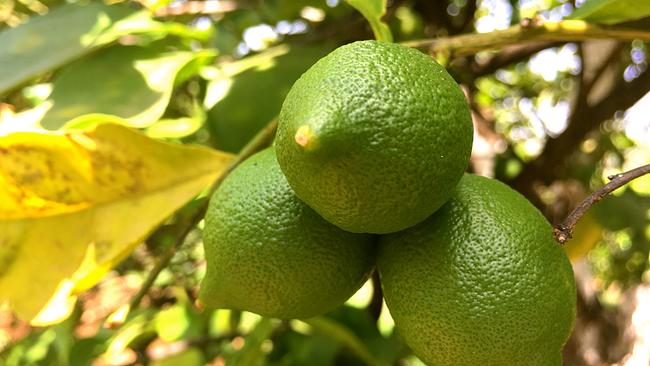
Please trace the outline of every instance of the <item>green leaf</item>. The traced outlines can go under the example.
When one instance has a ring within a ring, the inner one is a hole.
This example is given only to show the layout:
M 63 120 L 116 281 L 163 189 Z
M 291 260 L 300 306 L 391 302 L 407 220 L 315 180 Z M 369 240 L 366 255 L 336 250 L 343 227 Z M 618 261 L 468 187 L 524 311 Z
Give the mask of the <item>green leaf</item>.
M 162 119 L 158 121 L 150 127 L 146 129 L 145 133 L 150 137 L 158 139 L 170 139 L 187 137 L 199 130 L 205 120 L 192 117 L 180 117 L 182 118 L 170 119 Z
M 146 33 L 159 38 L 169 34 L 190 38 L 207 39 L 209 32 L 199 31 L 179 23 L 164 23 L 153 20 L 147 10 L 135 11 L 132 7 L 121 4 L 108 6 L 100 2 L 93 2 L 85 6 L 69 4 L 58 7 L 43 16 L 36 16 L 18 27 L 0 32 L 0 88 L 0 95 L 30 80 L 60 67 L 89 53 L 96 48 L 110 43 L 125 35 Z
M 639 195 L 632 190 L 626 187 L 622 193 L 609 195 L 600 202 L 590 208 L 590 212 L 592 212 L 600 224 L 608 230 L 615 231 L 631 228 L 637 231 L 643 232 L 648 223 L 647 214 L 650 210 L 650 197 Z
M 262 346 L 263 342 L 269 338 L 275 329 L 274 321 L 268 318 L 261 318 L 255 326 L 245 338 L 245 343 L 241 350 L 235 354 L 228 364 L 243 366 L 261 366 L 265 355 Z
M 53 344 L 56 338 L 56 331 L 50 327 L 41 331 L 33 331 L 24 338 L 15 343 L 7 349 L 0 353 L 0 365 L 7 366 L 40 365 L 56 365 L 57 363 L 53 348 Z
M 288 330 L 280 333 L 273 337 L 273 351 L 269 356 L 270 360 L 282 359 L 282 363 L 276 363 L 282 365 L 299 365 L 322 366 L 328 366 L 342 364 L 339 358 L 343 347 L 337 342 L 326 336 L 316 333 L 303 334 L 294 330 Z M 356 357 L 354 365 L 358 365 Z
M 165 341 L 170 343 L 184 339 L 187 340 L 198 338 L 203 330 L 203 324 L 199 315 L 194 312 L 186 303 L 177 303 L 167 308 L 159 311 L 156 315 L 154 321 L 156 331 L 160 338 Z
M 371 26 L 376 39 L 381 41 L 392 42 L 393 38 L 389 27 L 380 19 L 384 16 L 386 7 L 386 0 L 346 0 L 346 2 L 359 11 L 364 16 Z
M 299 320 L 295 320 L 292 322 L 300 322 L 308 324 L 314 331 L 330 337 L 349 349 L 352 353 L 369 366 L 374 366 L 383 365 L 380 361 L 376 359 L 365 344 L 351 330 L 336 322 L 325 317 L 315 317 L 313 318 Z
M 183 338 L 190 328 L 191 323 L 190 318 L 190 313 L 184 304 L 176 304 L 158 312 L 154 320 L 155 328 L 157 333 L 161 339 L 167 342 L 174 342 Z
M 155 310 L 151 309 L 146 309 L 130 315 L 128 320 L 106 341 L 107 345 L 106 351 L 103 355 L 111 355 L 118 354 L 131 346 L 132 344 L 137 342 L 142 339 L 151 339 L 155 337 L 155 332 L 154 325 L 151 321 L 151 318 Z
M 363 342 L 375 359 L 385 364 L 393 365 L 403 356 L 409 352 L 405 350 L 403 342 L 398 339 L 394 331 L 394 327 L 392 325 L 388 331 L 384 329 L 386 336 L 382 336 L 379 326 L 385 326 L 385 318 L 392 320 L 384 303 L 384 305 L 379 322 L 372 318 L 366 308 L 355 308 L 347 305 L 339 307 L 327 315 L 327 319 L 335 322 L 347 328 Z
M 93 337 L 78 339 L 74 344 L 70 352 L 70 358 L 69 365 L 91 365 L 94 360 L 105 351 L 108 345 L 107 342 L 113 332 L 105 329 Z
M 41 112 L 40 127 L 49 130 L 57 130 L 63 128 L 89 127 L 84 116 L 100 114 L 116 116 L 124 120 L 124 124 L 131 127 L 144 128 L 152 125 L 162 116 L 169 102 L 175 84 L 176 76 L 183 67 L 200 57 L 204 59 L 206 54 L 186 51 L 165 52 L 158 48 L 145 48 L 137 46 L 114 46 L 66 67 L 54 82 L 52 92 L 47 100 L 35 108 Z M 34 116 L 33 111 L 22 112 L 30 117 L 29 122 L 34 123 L 38 121 Z
M 148 365 L 153 366 L 175 366 L 179 365 L 188 366 L 201 366 L 206 364 L 205 357 L 203 353 L 198 347 L 192 347 L 185 350 L 167 357 L 163 359 L 153 361 Z
M 293 84 L 310 66 L 335 48 L 330 43 L 316 46 L 302 47 L 277 47 L 256 55 L 231 63 L 222 65 L 219 70 L 210 70 L 218 75 L 213 78 L 208 85 L 205 103 L 209 109 L 207 124 L 212 134 L 217 148 L 231 152 L 237 152 L 262 128 L 280 112 L 282 102 Z M 251 108 L 251 101 L 254 101 L 254 108 Z
M 645 17 L 650 16 L 650 1 L 628 0 L 587 0 L 583 5 L 574 11 L 569 18 L 572 19 L 579 19 L 595 23 L 608 24 L 614 24 L 639 19 Z
M 65 5 L 55 9 L 46 15 L 31 18 L 28 22 L 16 28 L 7 30 L 0 33 L 0 66 L 0 94 L 19 85 L 34 77 L 56 68 L 88 52 L 94 47 L 111 41 L 111 37 L 104 36 L 99 39 L 102 34 L 106 35 L 115 24 L 132 14 L 134 10 L 121 6 L 109 7 L 100 3 L 92 3 L 86 6 L 72 5 Z

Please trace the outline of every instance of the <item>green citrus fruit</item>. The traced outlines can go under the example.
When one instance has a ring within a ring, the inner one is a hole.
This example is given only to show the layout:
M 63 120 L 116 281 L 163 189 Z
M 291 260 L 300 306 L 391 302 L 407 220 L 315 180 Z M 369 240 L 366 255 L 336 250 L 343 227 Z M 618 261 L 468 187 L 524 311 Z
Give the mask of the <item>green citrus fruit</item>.
M 290 185 L 301 199 L 327 220 L 350 232 L 389 233 L 407 228 L 425 219 L 445 202 L 466 168 L 471 150 L 473 132 L 470 113 L 462 91 L 444 68 L 420 51 L 396 44 L 373 41 L 362 41 L 342 46 L 317 62 L 294 84 L 282 106 L 276 143 L 279 163 Z
M 363 284 L 373 266 L 374 255 L 370 236 L 346 232 L 327 222 L 297 198 L 288 185 L 277 163 L 275 151 L 271 148 L 253 156 L 233 171 L 213 195 L 205 218 L 204 243 L 207 271 L 201 286 L 199 299 L 208 307 L 237 309 L 251 311 L 265 316 L 289 319 L 315 316 L 331 310 L 345 301 Z
M 380 241 L 378 267 L 386 301 L 399 333 L 417 356 L 430 365 L 482 366 L 557 366 L 562 364 L 561 350 L 571 331 L 575 319 L 576 291 L 572 268 L 561 247 L 553 240 L 551 227 L 539 211 L 522 196 L 501 182 L 478 176 L 464 175 L 447 204 L 422 223 L 405 231 L 384 236 Z

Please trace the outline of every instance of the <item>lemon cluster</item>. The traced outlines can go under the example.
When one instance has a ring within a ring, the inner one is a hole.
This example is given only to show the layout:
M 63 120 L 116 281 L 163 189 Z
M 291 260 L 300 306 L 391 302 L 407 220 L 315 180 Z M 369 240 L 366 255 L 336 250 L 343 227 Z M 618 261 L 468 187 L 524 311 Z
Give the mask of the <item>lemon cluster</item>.
M 464 173 L 468 163 L 473 133 L 469 109 L 461 90 L 444 68 L 417 50 L 390 43 L 363 41 L 341 47 L 317 62 L 294 84 L 282 107 L 275 145 L 249 158 L 226 179 L 213 195 L 206 217 L 204 236 L 207 270 L 199 297 L 207 306 L 245 310 L 274 318 L 304 318 L 326 313 L 345 302 L 364 282 L 375 268 L 379 271 L 384 296 L 399 333 L 417 356 L 430 365 L 561 365 L 561 350 L 572 329 L 575 316 L 575 285 L 570 264 L 560 247 L 553 242 L 549 223 L 523 196 L 497 181 Z

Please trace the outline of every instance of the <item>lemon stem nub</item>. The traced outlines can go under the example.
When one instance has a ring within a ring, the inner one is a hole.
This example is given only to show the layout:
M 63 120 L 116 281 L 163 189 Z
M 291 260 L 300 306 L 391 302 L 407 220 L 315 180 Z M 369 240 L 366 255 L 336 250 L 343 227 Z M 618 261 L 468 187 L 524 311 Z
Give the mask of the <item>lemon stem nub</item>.
M 294 138 L 297 144 L 304 148 L 306 148 L 310 143 L 313 139 L 314 135 L 313 132 L 309 126 L 305 125 L 299 127 L 295 134 Z

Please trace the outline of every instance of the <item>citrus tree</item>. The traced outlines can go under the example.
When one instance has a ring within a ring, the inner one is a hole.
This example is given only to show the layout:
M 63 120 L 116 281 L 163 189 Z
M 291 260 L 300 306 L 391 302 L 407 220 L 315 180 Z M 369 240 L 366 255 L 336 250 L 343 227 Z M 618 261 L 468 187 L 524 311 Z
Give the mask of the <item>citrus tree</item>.
M 650 38 L 650 2 L 623 0 L 482 0 L 175 1 L 163 0 L 115 1 L 8 0 L 0 4 L 0 365 L 279 365 L 560 364 L 560 348 L 565 365 L 648 364 L 650 296 L 650 165 L 648 42 Z

